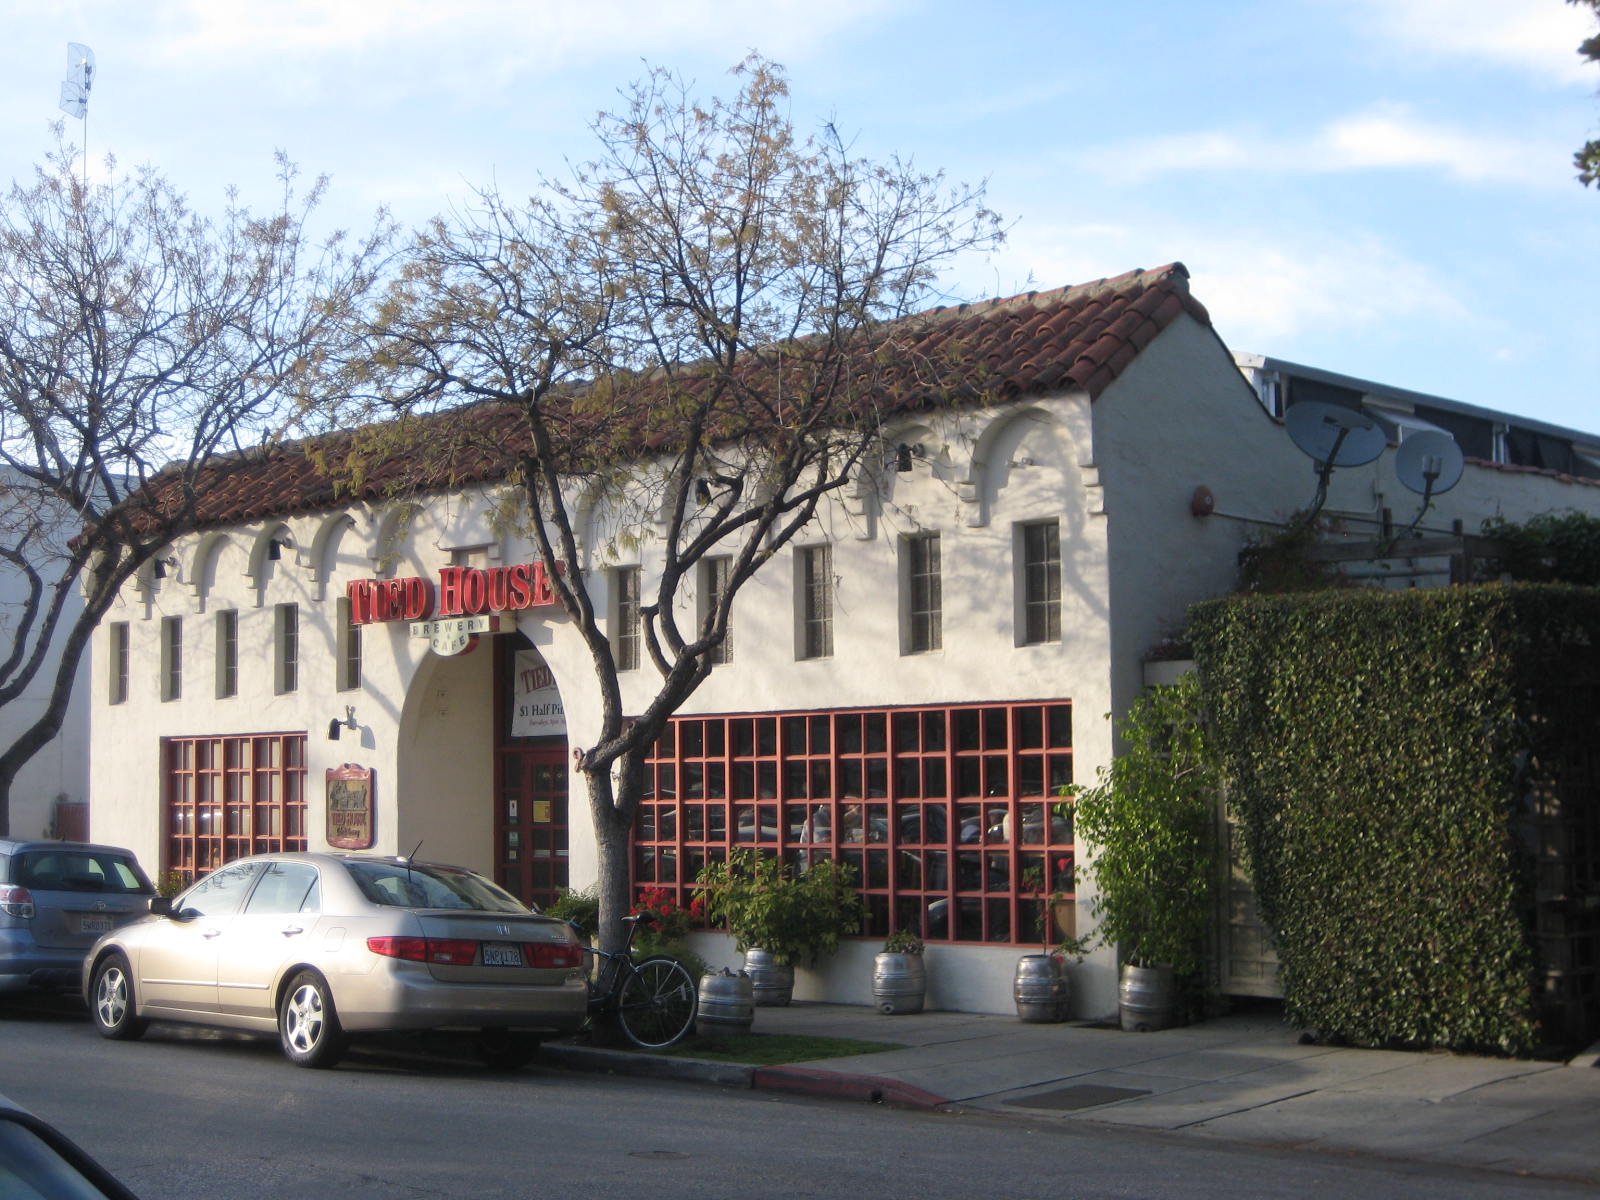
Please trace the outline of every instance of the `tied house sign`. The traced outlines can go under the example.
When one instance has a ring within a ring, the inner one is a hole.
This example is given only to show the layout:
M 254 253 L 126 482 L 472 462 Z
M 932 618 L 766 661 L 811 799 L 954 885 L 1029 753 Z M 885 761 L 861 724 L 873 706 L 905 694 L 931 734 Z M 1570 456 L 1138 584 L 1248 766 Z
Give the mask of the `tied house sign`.
M 353 850 L 370 849 L 374 844 L 373 769 L 352 764 L 326 770 L 326 839 L 329 845 L 340 849 Z
M 488 568 L 450 567 L 439 570 L 437 583 L 422 577 L 354 580 L 347 584 L 352 624 L 359 625 L 403 620 L 409 622 L 412 636 L 428 638 L 434 652 L 447 657 L 473 649 L 479 635 L 499 631 L 498 614 L 555 604 L 556 598 L 543 563 L 525 563 L 512 566 Z

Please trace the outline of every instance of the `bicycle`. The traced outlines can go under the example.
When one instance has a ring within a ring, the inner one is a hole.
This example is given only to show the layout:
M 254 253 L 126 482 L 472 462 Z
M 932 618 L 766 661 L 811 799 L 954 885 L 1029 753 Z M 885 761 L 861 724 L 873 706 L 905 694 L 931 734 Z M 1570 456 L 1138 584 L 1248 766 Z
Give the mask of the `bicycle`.
M 591 1022 L 600 1017 L 612 1017 L 628 1039 L 641 1049 L 662 1049 L 681 1041 L 693 1028 L 697 1006 L 697 984 L 689 972 L 680 962 L 666 955 L 651 955 L 635 963 L 631 950 L 639 923 L 653 919 L 653 913 L 641 912 L 622 918 L 629 930 L 621 952 L 609 952 L 592 946 L 584 949 L 590 960 L 588 1010 Z

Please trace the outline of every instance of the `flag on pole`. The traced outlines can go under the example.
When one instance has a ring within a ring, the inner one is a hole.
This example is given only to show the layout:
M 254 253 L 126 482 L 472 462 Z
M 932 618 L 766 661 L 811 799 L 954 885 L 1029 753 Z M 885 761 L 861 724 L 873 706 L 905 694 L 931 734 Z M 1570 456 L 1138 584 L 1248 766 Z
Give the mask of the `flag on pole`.
M 87 105 L 95 74 L 95 58 L 91 49 L 86 45 L 78 43 L 68 43 L 68 77 L 61 85 L 59 107 L 69 115 L 81 120 L 86 118 Z

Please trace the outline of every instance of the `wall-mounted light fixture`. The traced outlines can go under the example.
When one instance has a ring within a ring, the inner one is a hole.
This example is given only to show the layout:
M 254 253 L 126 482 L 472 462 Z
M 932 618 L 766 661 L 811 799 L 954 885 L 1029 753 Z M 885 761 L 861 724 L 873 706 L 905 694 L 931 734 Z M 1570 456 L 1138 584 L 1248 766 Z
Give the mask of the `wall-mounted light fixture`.
M 347 728 L 355 732 L 359 727 L 355 715 L 354 706 L 346 705 L 346 716 L 343 720 L 336 718 L 330 721 L 328 732 L 329 740 L 339 740 L 342 728 Z
M 901 443 L 897 446 L 894 457 L 895 468 L 898 473 L 908 473 L 913 470 L 913 460 L 923 460 L 926 456 L 926 450 L 922 443 Z
M 267 558 L 272 561 L 277 561 L 281 559 L 283 550 L 293 546 L 293 541 L 285 535 L 276 535 L 268 542 L 267 553 Z
M 178 562 L 176 555 L 164 557 L 157 557 L 154 561 L 152 573 L 154 579 L 164 579 L 170 569 L 176 569 Z

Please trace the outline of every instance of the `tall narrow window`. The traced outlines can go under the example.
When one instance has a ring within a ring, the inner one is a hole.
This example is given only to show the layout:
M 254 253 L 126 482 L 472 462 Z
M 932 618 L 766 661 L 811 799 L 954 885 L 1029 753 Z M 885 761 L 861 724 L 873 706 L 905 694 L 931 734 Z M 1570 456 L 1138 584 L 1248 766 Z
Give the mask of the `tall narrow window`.
M 336 602 L 337 640 L 337 689 L 343 691 L 360 689 L 362 682 L 362 627 L 352 621 L 351 603 L 348 597 L 339 597 Z
M 824 546 L 801 548 L 799 555 L 799 574 L 801 634 L 801 658 L 808 659 L 828 657 L 833 654 L 832 620 L 832 584 L 831 547 Z
M 1022 574 L 1022 613 L 1025 645 L 1060 641 L 1061 634 L 1061 569 L 1058 521 L 1052 520 L 1021 526 Z
M 109 704 L 123 704 L 128 700 L 129 677 L 129 626 L 127 622 L 113 622 L 108 629 L 108 662 Z
M 299 644 L 298 607 L 295 603 L 275 605 L 276 678 L 275 683 L 277 693 L 284 694 L 298 689 L 298 650 Z
M 640 663 L 640 603 L 641 575 L 639 566 L 617 568 L 614 572 L 614 609 L 615 631 L 612 641 L 618 670 L 636 670 Z
M 219 699 L 237 696 L 238 686 L 238 611 L 233 609 L 218 611 L 215 620 L 216 648 L 216 695 Z
M 939 534 L 925 534 L 906 539 L 905 556 L 907 591 L 907 649 L 916 654 L 942 648 L 942 606 L 941 545 Z
M 181 698 L 183 665 L 182 616 L 169 616 L 162 619 L 161 628 L 161 700 L 172 701 Z
M 702 629 L 713 615 L 727 593 L 731 564 L 730 556 L 712 556 L 702 561 L 700 568 L 700 619 Z M 732 660 L 732 633 L 730 620 L 723 641 L 711 651 L 708 657 L 714 665 L 726 664 Z

